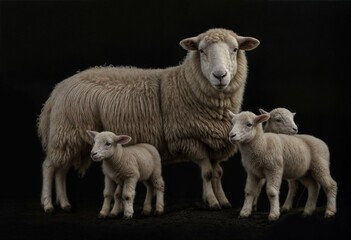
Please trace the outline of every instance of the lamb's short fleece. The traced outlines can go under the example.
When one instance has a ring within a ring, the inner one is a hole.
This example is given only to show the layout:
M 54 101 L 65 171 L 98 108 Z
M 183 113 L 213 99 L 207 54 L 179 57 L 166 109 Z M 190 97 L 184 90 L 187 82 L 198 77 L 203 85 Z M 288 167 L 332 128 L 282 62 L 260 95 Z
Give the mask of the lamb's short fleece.
M 311 215 L 315 209 L 318 196 L 319 184 L 323 187 L 327 197 L 327 204 L 325 214 L 326 218 L 334 216 L 336 212 L 336 206 L 337 184 L 330 175 L 329 162 L 329 150 L 327 145 L 321 140 L 310 135 L 292 135 L 269 133 L 263 131 L 262 123 L 269 119 L 269 114 L 256 115 L 250 111 L 245 111 L 238 114 L 231 113 L 233 127 L 229 134 L 229 138 L 233 143 L 237 143 L 242 156 L 242 163 L 247 173 L 247 179 L 245 189 L 245 201 L 240 213 L 240 217 L 246 217 L 251 214 L 253 201 L 256 194 L 258 183 L 260 179 L 265 178 L 267 182 L 266 190 L 270 203 L 270 210 L 268 218 L 271 221 L 277 220 L 280 216 L 279 197 L 280 186 L 283 179 L 297 179 L 304 183 L 308 190 L 308 198 L 304 210 L 304 215 Z
M 105 177 L 104 202 L 101 210 L 99 216 L 103 218 L 109 215 L 112 217 L 116 216 L 122 211 L 124 211 L 124 218 L 132 218 L 134 211 L 133 205 L 134 201 L 136 185 L 138 181 L 142 181 L 145 185 L 147 189 L 142 215 L 149 215 L 152 210 L 152 201 L 154 193 L 156 194 L 156 209 L 155 214 L 159 215 L 164 212 L 164 182 L 161 173 L 161 158 L 156 148 L 149 144 L 139 144 L 128 146 L 121 146 L 128 143 L 132 138 L 126 135 L 116 135 L 112 132 L 108 131 L 99 132 L 87 130 L 88 135 L 95 140 L 91 153 L 91 158 L 95 161 L 102 161 L 102 167 Z M 114 206 L 110 212 L 110 206 L 113 195 L 114 197 Z

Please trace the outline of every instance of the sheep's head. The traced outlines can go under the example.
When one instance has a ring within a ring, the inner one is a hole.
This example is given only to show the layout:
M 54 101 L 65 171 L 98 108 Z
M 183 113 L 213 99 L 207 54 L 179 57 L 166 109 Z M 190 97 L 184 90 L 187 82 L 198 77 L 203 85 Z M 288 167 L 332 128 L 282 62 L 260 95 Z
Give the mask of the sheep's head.
M 258 128 L 263 126 L 259 126 L 261 123 L 266 121 L 270 118 L 269 114 L 263 113 L 265 114 L 258 115 L 258 116 L 253 113 L 248 111 L 244 111 L 237 114 L 235 114 L 229 111 L 229 114 L 232 120 L 232 128 L 229 134 L 229 140 L 233 143 L 246 143 L 251 141 L 255 136 Z
M 195 37 L 187 38 L 181 41 L 180 44 L 183 48 L 189 51 L 198 51 L 200 55 L 201 69 L 203 74 L 214 88 L 220 91 L 224 91 L 237 73 L 238 65 L 237 59 L 238 51 L 244 50 L 245 51 L 255 49 L 259 44 L 259 40 L 251 37 L 245 37 L 239 36 L 232 31 L 224 29 L 215 28 L 210 30 Z
M 131 139 L 132 138 L 126 135 L 117 135 L 111 132 L 106 131 L 100 132 L 93 131 L 89 130 L 87 130 L 88 135 L 95 140 L 94 141 L 93 147 L 91 151 L 91 157 L 93 161 L 102 161 L 102 160 L 111 158 L 115 153 L 117 145 L 117 144 L 121 144 L 123 145 L 128 143 Z
M 293 135 L 298 133 L 298 128 L 294 121 L 295 112 L 292 112 L 285 108 L 276 108 L 269 112 L 269 113 L 263 110 L 264 109 L 259 109 L 260 113 L 265 113 L 270 115 L 270 119 L 265 123 L 264 128 L 265 132 L 269 132 Z

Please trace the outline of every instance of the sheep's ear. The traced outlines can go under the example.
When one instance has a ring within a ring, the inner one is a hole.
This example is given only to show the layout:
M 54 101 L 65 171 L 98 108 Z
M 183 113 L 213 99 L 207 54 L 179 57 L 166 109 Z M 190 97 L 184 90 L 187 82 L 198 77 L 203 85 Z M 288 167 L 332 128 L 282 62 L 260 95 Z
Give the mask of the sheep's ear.
M 268 112 L 260 108 L 259 111 L 261 114 L 270 114 Z
M 244 50 L 246 51 L 255 49 L 260 43 L 261 42 L 257 39 L 252 37 L 247 37 L 237 36 L 237 40 L 239 45 L 239 49 Z
M 262 114 L 258 116 L 257 116 L 254 121 L 256 124 L 267 121 L 270 117 L 270 115 L 268 114 Z
M 187 38 L 182 40 L 179 44 L 186 50 L 193 51 L 198 50 L 198 38 L 196 37 L 190 37 L 192 38 Z
M 131 141 L 133 139 L 129 136 L 125 135 L 119 135 L 114 137 L 116 138 L 114 139 L 116 143 L 124 145 Z
M 95 137 L 98 133 L 97 131 L 86 130 L 86 131 L 91 138 L 94 139 Z
M 295 116 L 296 114 L 296 112 L 292 112 L 292 115 Z
M 229 110 L 228 109 L 228 113 L 231 118 L 234 118 L 236 115 L 232 112 Z

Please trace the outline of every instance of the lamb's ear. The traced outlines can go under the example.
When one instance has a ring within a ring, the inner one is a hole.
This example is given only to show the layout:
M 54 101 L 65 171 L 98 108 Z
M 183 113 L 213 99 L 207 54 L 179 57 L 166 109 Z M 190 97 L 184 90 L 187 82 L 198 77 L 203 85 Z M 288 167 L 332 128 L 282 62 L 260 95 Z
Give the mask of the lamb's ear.
M 114 137 L 116 138 L 114 139 L 116 143 L 124 145 L 131 141 L 133 139 L 129 136 L 125 135 L 119 135 Z
M 268 114 L 260 114 L 262 115 L 258 115 L 254 120 L 254 121 L 256 124 L 267 121 L 270 117 L 270 115 Z
M 260 43 L 261 42 L 257 39 L 252 37 L 247 37 L 237 36 L 237 40 L 239 45 L 239 49 L 247 51 L 255 49 Z
M 228 113 L 231 118 L 234 118 L 236 115 L 232 112 L 229 110 L 228 109 Z
M 261 114 L 270 114 L 268 112 L 260 108 L 259 111 Z
M 94 139 L 95 137 L 98 133 L 97 131 L 87 130 L 86 131 L 91 138 Z
M 198 50 L 198 38 L 196 37 L 190 37 L 192 38 L 187 38 L 182 40 L 179 44 L 186 50 L 193 51 Z
M 296 114 L 296 112 L 292 112 L 292 115 L 295 116 Z

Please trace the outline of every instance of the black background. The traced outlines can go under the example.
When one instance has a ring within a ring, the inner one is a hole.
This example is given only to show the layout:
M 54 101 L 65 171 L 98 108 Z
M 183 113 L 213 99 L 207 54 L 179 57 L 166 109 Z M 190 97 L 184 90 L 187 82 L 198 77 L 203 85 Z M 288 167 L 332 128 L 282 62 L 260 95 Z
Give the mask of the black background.
M 242 109 L 258 113 L 258 109 L 262 108 L 268 111 L 276 107 L 286 107 L 298 113 L 295 118 L 300 132 L 314 135 L 322 139 L 329 145 L 331 154 L 331 174 L 338 184 L 338 214 L 347 217 L 338 228 L 349 234 L 350 198 L 349 137 L 350 133 L 349 110 L 350 51 L 351 2 L 347 1 L 187 1 L 180 0 L 160 1 L 139 1 L 130 0 L 113 2 L 99 1 L 0 1 L 0 21 L 1 135 L 2 141 L 0 186 L 3 211 L 8 213 L 17 212 L 17 203 L 23 207 L 26 203 L 39 209 L 41 185 L 41 164 L 44 158 L 36 131 L 36 119 L 55 84 L 81 70 L 98 65 L 130 65 L 146 68 L 159 68 L 177 65 L 187 54 L 179 45 L 179 40 L 194 36 L 213 27 L 221 27 L 231 29 L 243 36 L 251 36 L 259 39 L 261 43 L 258 48 L 247 53 L 249 73 Z M 182 163 L 164 167 L 164 176 L 166 183 L 166 205 L 197 201 L 201 201 L 201 181 L 199 168 L 194 163 Z M 68 194 L 74 208 L 87 201 L 93 201 L 97 215 L 102 198 L 103 179 L 100 166 L 93 163 L 84 179 L 79 179 L 73 170 L 68 174 Z M 245 173 L 241 165 L 239 154 L 222 164 L 224 170 L 223 187 L 234 209 L 240 209 L 244 198 Z M 296 207 L 303 207 L 307 193 L 301 187 L 296 198 Z M 263 192 L 260 205 L 263 212 L 268 210 L 267 198 Z M 325 202 L 325 194 L 321 190 L 318 205 L 322 207 Z M 285 198 L 287 184 L 283 182 L 281 200 Z M 36 214 L 44 214 L 40 209 Z

